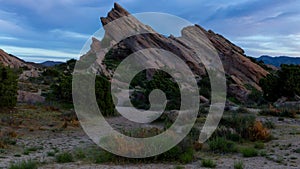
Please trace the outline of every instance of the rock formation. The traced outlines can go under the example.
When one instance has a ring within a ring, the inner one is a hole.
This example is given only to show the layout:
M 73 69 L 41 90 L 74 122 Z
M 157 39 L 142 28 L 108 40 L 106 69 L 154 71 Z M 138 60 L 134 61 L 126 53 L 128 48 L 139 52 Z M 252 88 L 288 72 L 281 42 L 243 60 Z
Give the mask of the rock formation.
M 183 29 L 182 32 L 182 37 L 178 37 L 170 36 L 171 37 L 166 37 L 156 32 L 150 27 L 142 23 L 132 16 L 131 16 L 129 12 L 124 9 L 119 5 L 115 3 L 114 8 L 108 13 L 107 17 L 101 17 L 101 21 L 106 31 L 105 38 L 120 39 L 120 43 L 112 42 L 108 45 L 114 44 L 110 52 L 110 57 L 120 61 L 125 58 L 130 54 L 146 48 L 160 48 L 171 52 L 178 56 L 186 63 L 187 63 L 196 75 L 202 76 L 206 74 L 205 68 L 199 59 L 195 54 L 195 49 L 181 41 L 183 37 L 190 36 L 200 41 L 204 39 L 208 39 L 217 52 L 223 64 L 226 74 L 231 80 L 231 84 L 228 85 L 228 90 L 229 94 L 234 96 L 241 101 L 246 100 L 249 92 L 245 87 L 245 85 L 250 85 L 259 90 L 261 90 L 259 84 L 259 80 L 267 75 L 269 73 L 258 65 L 246 57 L 243 50 L 222 36 L 217 34 L 212 31 L 208 31 L 198 25 L 188 27 Z M 101 42 L 93 38 L 93 42 L 89 54 L 85 55 L 96 54 L 98 62 L 100 66 L 100 72 L 108 76 L 112 75 L 113 71 L 107 69 L 105 64 L 102 62 L 104 58 L 103 54 L 105 51 L 101 49 Z M 122 31 L 129 34 L 131 30 L 136 30 L 150 33 L 147 33 L 129 37 L 122 40 Z M 125 16 L 129 17 L 126 22 L 126 28 L 122 25 L 109 25 L 110 22 Z M 201 32 L 207 37 L 201 37 Z
M 18 68 L 25 67 L 32 70 L 33 66 L 18 58 L 12 55 L 7 54 L 6 52 L 1 49 L 0 50 L 0 63 L 5 66 L 9 66 L 11 68 Z

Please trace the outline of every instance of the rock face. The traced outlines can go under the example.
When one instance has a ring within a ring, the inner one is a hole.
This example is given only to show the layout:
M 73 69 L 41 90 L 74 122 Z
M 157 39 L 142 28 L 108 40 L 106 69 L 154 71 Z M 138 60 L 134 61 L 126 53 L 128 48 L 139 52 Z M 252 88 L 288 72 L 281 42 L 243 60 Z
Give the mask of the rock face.
M 24 91 L 20 91 L 19 89 L 18 94 L 17 101 L 21 103 L 31 103 L 29 104 L 37 103 L 41 103 L 45 102 L 45 97 L 41 96 L 40 93 L 35 93 Z
M 206 71 L 200 59 L 196 56 L 195 51 L 196 49 L 185 43 L 181 38 L 190 36 L 190 37 L 199 41 L 207 38 L 210 42 L 209 47 L 215 48 L 223 64 L 226 73 L 228 77 L 231 77 L 232 84 L 228 86 L 228 90 L 229 94 L 235 96 L 242 101 L 247 99 L 249 92 L 244 86 L 249 84 L 260 91 L 259 81 L 261 78 L 266 76 L 268 72 L 258 65 L 254 63 L 249 59 L 246 56 L 241 48 L 235 45 L 222 36 L 217 34 L 212 31 L 208 31 L 198 25 L 188 27 L 183 29 L 181 37 L 173 37 L 175 36 L 166 37 L 156 32 L 150 27 L 142 23 L 135 18 L 131 16 L 129 12 L 124 9 L 119 5 L 115 3 L 114 8 L 108 13 L 107 17 L 101 17 L 101 21 L 106 31 L 105 39 L 122 39 L 122 33 L 132 33 L 129 31 L 133 30 L 151 32 L 149 33 L 143 34 L 126 38 L 118 43 L 111 41 L 109 45 L 113 46 L 110 52 L 110 57 L 120 61 L 129 55 L 142 49 L 151 48 L 160 48 L 169 51 L 178 56 L 193 70 L 194 74 L 200 76 L 206 75 Z M 96 54 L 98 62 L 100 66 L 100 72 L 108 76 L 112 75 L 113 71 L 107 69 L 105 64 L 103 62 L 105 50 L 101 48 L 101 42 L 93 38 L 91 49 L 87 55 Z M 130 17 L 126 22 L 126 26 L 124 29 L 124 25 L 116 25 L 110 26 L 110 22 L 125 16 Z
M 0 51 L 0 63 L 4 65 L 5 66 L 9 66 L 10 68 L 14 68 L 27 67 L 28 69 L 32 69 L 33 67 L 33 66 L 18 58 L 14 56 L 8 54 L 4 51 L 1 48 Z
M 201 26 L 195 25 L 198 27 L 205 33 L 212 43 L 218 52 L 223 64 L 225 70 L 227 74 L 231 76 L 231 77 L 235 82 L 235 83 L 240 85 L 243 84 L 249 84 L 256 88 L 260 90 L 259 84 L 259 80 L 263 77 L 265 77 L 268 73 L 268 72 L 258 65 L 253 62 L 249 59 L 248 59 L 244 53 L 244 50 L 237 46 L 232 43 L 228 40 L 222 36 L 218 34 L 216 34 L 212 31 L 207 31 L 200 27 Z

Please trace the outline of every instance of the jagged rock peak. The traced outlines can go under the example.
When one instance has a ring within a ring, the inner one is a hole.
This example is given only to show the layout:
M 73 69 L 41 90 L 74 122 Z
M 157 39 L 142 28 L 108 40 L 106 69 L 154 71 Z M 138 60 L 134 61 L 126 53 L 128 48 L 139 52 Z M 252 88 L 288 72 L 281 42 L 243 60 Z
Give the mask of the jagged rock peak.
M 105 25 L 114 20 L 120 18 L 124 16 L 126 16 L 130 15 L 130 13 L 117 3 L 114 3 L 114 8 L 112 8 L 112 10 L 108 13 L 107 17 L 102 17 L 100 18 L 102 25 Z

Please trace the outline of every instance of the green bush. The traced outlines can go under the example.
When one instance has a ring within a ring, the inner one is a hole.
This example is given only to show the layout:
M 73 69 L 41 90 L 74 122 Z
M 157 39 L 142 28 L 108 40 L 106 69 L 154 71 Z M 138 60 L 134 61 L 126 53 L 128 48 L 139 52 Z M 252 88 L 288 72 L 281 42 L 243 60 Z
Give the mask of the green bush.
M 48 153 L 47 151 L 47 156 L 52 157 L 56 156 L 55 155 L 55 152 L 53 151 L 49 151 Z
M 65 153 L 61 153 L 57 155 L 56 155 L 55 159 L 56 157 L 56 162 L 61 163 L 66 163 L 73 162 L 73 155 L 72 154 L 68 152 L 63 152 Z
M 18 162 L 14 164 L 11 164 L 9 167 L 9 169 L 37 169 L 38 167 L 37 162 L 30 160 L 26 161 L 24 161 Z
M 242 153 L 243 157 L 253 157 L 258 156 L 258 151 L 254 148 L 249 147 L 247 148 L 243 148 L 239 151 Z
M 191 162 L 193 160 L 194 156 L 194 151 L 193 153 L 194 150 L 190 148 L 191 149 L 189 149 L 185 152 L 184 153 L 179 155 L 179 160 L 180 162 L 185 164 Z
M 216 166 L 216 164 L 213 160 L 209 159 L 204 159 L 201 161 L 202 167 L 213 168 L 217 167 Z
M 93 159 L 94 163 L 99 164 L 110 162 L 114 159 L 114 155 L 106 151 L 100 150 L 98 150 L 96 154 L 95 153 Z
M 259 149 L 264 149 L 265 148 L 265 144 L 262 142 L 256 142 L 254 146 L 254 148 Z
M 234 169 L 243 169 L 244 168 L 244 164 L 243 161 L 237 161 L 239 162 L 234 162 Z
M 263 124 L 263 126 L 269 129 L 275 129 L 276 125 L 275 127 L 275 123 L 269 120 L 266 120 Z
M 259 83 L 262 88 L 264 95 L 265 98 L 269 101 L 273 102 L 275 101 L 282 96 L 288 97 L 289 98 L 293 98 L 295 94 L 300 96 L 300 70 L 298 65 L 281 65 L 281 69 L 275 73 L 274 74 L 270 74 L 265 78 L 261 79 Z
M 76 149 L 75 153 L 75 157 L 78 159 L 82 159 L 86 158 L 86 154 L 84 150 L 82 149 Z
M 297 149 L 293 151 L 296 153 L 299 153 L 300 155 L 300 148 Z
M 224 126 L 228 128 L 234 129 L 234 130 L 241 138 L 248 139 L 250 138 L 249 128 L 253 127 L 254 123 L 255 125 L 256 118 L 254 115 L 248 114 L 240 114 L 236 112 L 234 112 L 229 116 L 225 116 L 221 119 L 220 126 Z
M 236 152 L 237 150 L 236 144 L 234 142 L 226 140 L 225 138 L 219 137 L 215 137 L 217 138 L 213 138 L 208 141 L 208 144 L 211 151 L 219 153 L 227 153 Z

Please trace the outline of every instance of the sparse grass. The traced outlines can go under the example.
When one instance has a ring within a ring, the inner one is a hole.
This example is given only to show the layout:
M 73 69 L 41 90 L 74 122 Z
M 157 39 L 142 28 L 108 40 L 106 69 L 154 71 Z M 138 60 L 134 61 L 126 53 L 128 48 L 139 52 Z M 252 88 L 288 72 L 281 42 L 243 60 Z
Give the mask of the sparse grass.
M 47 151 L 47 156 L 52 157 L 56 156 L 55 155 L 55 152 L 53 151 L 49 151 L 48 153 Z
M 64 153 L 61 153 L 55 156 L 56 160 L 56 162 L 61 163 L 67 163 L 75 161 L 73 159 L 73 155 L 71 153 L 67 152 L 62 152 Z
M 3 130 L 1 131 L 0 132 L 0 148 L 6 148 L 10 145 L 14 145 L 16 144 L 16 140 L 17 134 L 15 131 L 9 130 Z
M 191 162 L 193 160 L 194 154 L 193 149 L 190 148 L 190 149 L 185 152 L 179 156 L 179 160 L 180 162 L 185 164 Z
M 296 148 L 298 149 L 294 150 L 295 153 L 300 153 L 300 148 Z
M 215 137 L 217 138 L 212 138 L 208 143 L 210 150 L 214 152 L 221 153 L 227 153 L 236 152 L 237 150 L 236 143 L 235 143 L 231 141 L 229 141 L 224 138 L 220 137 Z
M 184 169 L 184 167 L 182 166 L 175 166 L 174 169 Z
M 239 151 L 242 153 L 243 157 L 254 157 L 258 156 L 258 152 L 255 148 L 249 147 L 245 148 L 243 148 Z
M 32 152 L 39 151 L 37 150 L 41 150 L 44 148 L 40 146 L 41 147 L 36 146 L 34 147 L 25 148 L 23 153 L 24 155 L 28 155 Z
M 86 158 L 86 155 L 83 149 L 76 149 L 75 152 L 75 157 L 78 159 L 82 159 Z
M 264 149 L 265 148 L 265 144 L 262 142 L 257 142 L 254 144 L 254 148 L 259 149 Z
M 97 149 L 96 150 L 89 152 L 89 156 L 93 163 L 100 164 L 109 162 L 113 161 L 114 157 L 114 155 L 106 151 Z
M 265 157 L 267 156 L 267 152 L 265 151 L 260 151 L 260 156 Z
M 29 152 L 26 148 L 23 153 L 25 155 L 29 155 L 30 154 L 30 150 Z
M 238 162 L 234 162 L 234 169 L 243 169 L 244 168 L 244 164 L 243 161 L 236 161 Z
M 281 109 L 281 110 L 273 108 L 268 108 L 270 109 L 264 109 L 258 113 L 261 115 L 268 116 L 282 117 L 295 118 L 296 118 L 297 114 L 297 111 L 288 109 Z
M 30 160 L 26 161 L 24 161 L 18 162 L 14 164 L 11 164 L 9 167 L 9 169 L 37 169 L 38 167 L 37 162 Z
M 276 126 L 275 126 L 274 122 L 273 122 L 269 120 L 268 120 L 264 122 L 263 125 L 265 127 L 269 129 L 275 129 Z
M 215 162 L 213 160 L 209 159 L 204 159 L 201 161 L 202 167 L 213 168 L 215 168 L 217 166 Z

